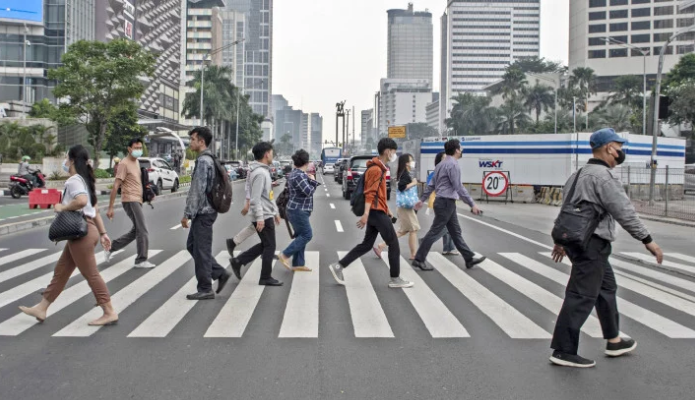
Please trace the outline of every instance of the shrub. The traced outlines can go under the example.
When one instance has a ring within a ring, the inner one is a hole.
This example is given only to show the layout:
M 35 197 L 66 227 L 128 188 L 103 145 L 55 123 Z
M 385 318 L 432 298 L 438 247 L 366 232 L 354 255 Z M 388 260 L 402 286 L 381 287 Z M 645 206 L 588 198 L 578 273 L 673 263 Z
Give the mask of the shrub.
M 49 177 L 48 175 L 48 180 L 51 181 L 64 181 L 68 179 L 68 177 L 67 175 L 63 175 L 58 171 L 53 171 Z
M 94 171 L 96 179 L 105 179 L 110 178 L 112 177 L 110 173 L 103 169 L 97 169 Z
M 191 181 L 191 176 L 189 175 L 187 176 L 180 176 L 179 178 L 179 182 L 180 184 L 185 183 L 190 183 Z

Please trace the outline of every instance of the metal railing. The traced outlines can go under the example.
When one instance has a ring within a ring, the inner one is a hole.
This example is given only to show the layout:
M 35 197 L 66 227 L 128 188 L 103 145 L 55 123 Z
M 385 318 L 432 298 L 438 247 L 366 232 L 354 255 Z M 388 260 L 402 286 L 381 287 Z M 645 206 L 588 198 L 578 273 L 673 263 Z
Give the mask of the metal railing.
M 649 202 L 649 188 L 651 169 L 628 166 L 622 168 L 618 171 L 625 190 L 638 212 L 650 215 L 695 221 L 695 170 L 679 168 L 660 168 L 656 170 L 656 181 L 654 201 Z

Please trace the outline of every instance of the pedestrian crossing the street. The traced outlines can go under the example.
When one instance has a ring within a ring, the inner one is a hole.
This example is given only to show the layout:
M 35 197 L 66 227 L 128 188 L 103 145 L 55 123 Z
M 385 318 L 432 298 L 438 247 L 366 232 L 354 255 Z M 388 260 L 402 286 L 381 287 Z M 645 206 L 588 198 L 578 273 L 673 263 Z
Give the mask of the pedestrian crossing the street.
M 196 291 L 193 261 L 187 251 L 150 250 L 150 258 L 156 259 L 157 267 L 146 271 L 133 269 L 135 255 L 118 252 L 107 265 L 103 253 L 97 253 L 97 262 L 107 286 L 117 281 L 119 289 L 111 291 L 112 301 L 126 326 L 92 327 L 86 324 L 100 315 L 101 309 L 94 307 L 84 308 L 92 293 L 86 281 L 75 270 L 65 290 L 51 306 L 41 330 L 51 337 L 84 338 L 96 335 L 121 335 L 132 340 L 147 338 L 167 339 L 174 331 L 191 329 L 204 338 L 244 338 L 254 327 L 251 319 L 270 309 L 280 309 L 272 336 L 279 339 L 294 338 L 315 339 L 321 336 L 323 324 L 334 323 L 336 314 L 344 317 L 343 325 L 352 327 L 351 336 L 360 339 L 401 337 L 395 318 L 409 318 L 408 324 L 421 324 L 429 339 L 465 339 L 481 332 L 476 323 L 514 340 L 549 340 L 555 319 L 562 306 L 564 287 L 569 277 L 569 262 L 553 263 L 549 252 L 503 252 L 487 255 L 488 259 L 472 270 L 467 270 L 461 257 L 450 258 L 433 251 L 426 260 L 436 269 L 432 272 L 419 272 L 401 257 L 401 277 L 414 283 L 414 288 L 381 290 L 389 270 L 387 256 L 379 260 L 370 252 L 344 270 L 346 286 L 337 285 L 326 267 L 346 252 L 332 251 L 306 251 L 306 265 L 313 271 L 291 273 L 275 262 L 274 275 L 286 282 L 283 288 L 268 288 L 258 285 L 261 269 L 260 259 L 245 267 L 241 283 L 234 278 L 215 300 L 200 302 L 186 300 L 185 295 Z M 623 318 L 625 335 L 645 328 L 660 338 L 695 339 L 695 280 L 614 256 L 612 261 L 619 287 L 619 308 Z M 53 267 L 61 253 L 55 250 L 28 249 L 17 252 L 2 251 L 0 259 L 0 337 L 21 337 L 37 329 L 38 321 L 17 311 L 17 305 L 32 305 L 38 301 L 40 290 L 50 282 Z M 695 270 L 695 257 L 682 254 L 669 254 L 663 265 L 679 271 Z M 601 327 L 595 316 L 590 316 L 581 330 L 589 337 L 603 338 Z M 211 311 L 211 317 L 202 329 L 190 323 L 195 314 L 194 309 Z M 224 252 L 217 255 L 216 260 L 225 267 L 229 266 L 228 255 Z M 649 256 L 629 252 L 630 259 L 650 261 Z M 144 300 L 148 301 L 147 313 L 133 312 Z M 326 296 L 336 296 L 340 301 L 325 302 Z M 404 311 L 394 315 L 394 304 Z

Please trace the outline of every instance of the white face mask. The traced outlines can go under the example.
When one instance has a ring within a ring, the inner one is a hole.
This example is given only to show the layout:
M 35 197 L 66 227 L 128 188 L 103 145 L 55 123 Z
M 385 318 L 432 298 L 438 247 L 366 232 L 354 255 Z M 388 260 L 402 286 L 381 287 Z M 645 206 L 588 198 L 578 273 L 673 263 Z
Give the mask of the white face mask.
M 409 164 L 410 168 L 413 169 L 416 167 L 416 163 L 415 161 L 411 161 Z
M 390 157 L 389 162 L 393 163 L 393 162 L 397 161 L 397 155 L 394 151 L 394 153 L 392 153 Z

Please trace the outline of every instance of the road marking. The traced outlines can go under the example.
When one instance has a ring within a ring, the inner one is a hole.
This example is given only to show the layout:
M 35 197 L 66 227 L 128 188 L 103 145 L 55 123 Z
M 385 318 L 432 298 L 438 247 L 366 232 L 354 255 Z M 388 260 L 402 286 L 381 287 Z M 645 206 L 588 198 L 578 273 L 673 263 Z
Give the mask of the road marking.
M 221 338 L 226 338 L 233 337 L 238 338 L 242 336 L 266 287 L 258 284 L 260 278 L 262 262 L 260 256 L 253 263 L 243 276 L 241 281 L 232 294 L 206 332 L 204 337 Z M 236 257 L 241 252 L 235 252 Z
M 433 338 L 465 338 L 470 337 L 469 333 L 460 322 L 428 286 L 405 258 L 401 257 L 400 261 L 401 273 L 401 277 L 414 283 L 413 288 L 406 288 L 402 289 L 404 293 L 424 323 Z M 385 266 L 389 269 L 388 260 L 382 258 Z
M 306 265 L 314 270 L 310 272 L 297 272 L 293 273 L 292 284 L 285 311 L 279 335 L 282 338 L 317 338 L 319 330 L 319 303 L 320 281 L 319 276 L 320 268 L 318 251 L 309 251 L 305 253 Z
M 32 261 L 23 265 L 12 268 L 2 272 L 0 272 L 0 282 L 4 282 L 8 280 L 43 267 L 52 263 L 54 263 L 59 259 L 63 252 L 61 251 L 37 260 Z
M 549 246 L 547 245 L 533 240 L 516 233 L 510 231 L 496 226 L 479 220 L 479 219 L 472 218 L 459 213 L 457 213 L 458 216 L 465 219 L 484 225 L 496 230 L 500 231 L 509 235 L 525 241 L 546 249 L 551 250 L 553 249 L 553 246 Z
M 325 194 L 327 195 L 325 196 L 330 197 L 330 194 L 328 193 Z
M 48 317 L 71 305 L 92 292 L 87 281 L 82 281 L 64 290 L 49 309 Z M 32 327 L 39 323 L 36 319 L 28 316 L 23 313 L 19 313 L 14 317 L 7 320 L 0 324 L 0 336 L 17 336 Z M 106 283 L 122 275 L 133 268 L 136 256 L 133 256 L 108 268 L 100 273 L 105 283 Z M 152 257 L 161 252 L 160 250 L 149 250 L 149 256 Z M 98 264 L 103 263 L 104 259 L 103 252 L 98 255 Z
M 179 291 L 178 291 L 134 330 L 127 337 L 150 337 L 163 338 L 167 336 L 176 326 L 193 308 L 199 302 L 186 299 L 187 294 L 195 293 L 197 290 L 197 279 L 194 275 L 190 280 L 183 285 Z M 227 252 L 222 252 L 215 258 L 218 263 L 226 268 L 229 263 L 229 257 Z
M 641 307 L 622 298 L 618 297 L 619 303 L 620 313 L 646 326 L 671 338 L 695 338 L 695 331 Z M 518 255 L 515 261 L 519 265 L 563 286 L 566 287 L 569 278 L 569 274 L 548 266 L 530 258 L 522 255 Z
M 613 258 L 610 261 L 612 266 L 616 267 L 620 270 L 624 269 L 633 272 L 635 272 L 641 275 L 659 280 L 666 283 L 682 288 L 695 293 L 695 283 L 693 282 L 647 268 Z M 627 275 L 624 271 L 619 273 Z M 633 279 L 636 277 L 629 276 Z
M 695 273 L 695 267 L 669 261 L 663 261 L 662 265 L 664 266 L 691 273 Z M 621 254 L 644 261 L 648 263 L 654 263 L 656 259 L 652 256 L 649 256 L 645 254 L 638 253 L 622 252 Z
M 176 230 L 182 228 L 182 227 L 181 223 L 178 223 L 178 224 L 170 228 L 170 230 Z
M 359 258 L 347 268 L 342 269 L 345 279 L 345 286 L 351 317 L 353 324 L 355 337 L 361 338 L 372 337 L 392 338 L 394 335 L 373 287 L 370 281 L 363 264 Z M 348 252 L 338 252 L 341 260 Z
M 29 249 L 21 251 L 16 253 L 0 258 L 0 266 L 10 263 L 12 263 L 16 261 L 33 255 L 42 252 L 47 251 L 44 249 Z
M 151 270 L 112 296 L 112 302 L 117 308 L 119 312 L 123 312 L 129 306 L 139 299 L 143 295 L 185 264 L 191 259 L 190 254 L 184 250 L 162 263 L 157 267 Z M 98 318 L 102 313 L 101 308 L 96 307 L 53 335 L 57 337 L 67 336 L 76 337 L 86 337 L 90 336 L 98 331 L 100 327 L 89 326 L 88 322 Z
M 693 257 L 677 253 L 670 253 L 666 256 L 671 257 L 684 261 L 695 264 L 695 257 Z
M 47 286 L 50 282 L 55 272 L 51 271 L 51 272 L 43 275 L 12 288 L 4 292 L 0 293 L 0 307 L 4 307 L 4 306 L 34 293 L 38 290 Z M 103 253 L 99 253 L 96 257 L 98 264 L 102 263 L 104 259 Z M 71 278 L 79 274 L 79 270 L 76 268 L 71 275 Z
M 335 205 L 332 203 L 329 204 L 329 205 L 331 209 L 335 209 Z
M 524 339 L 548 339 L 552 336 L 541 327 L 507 303 L 443 256 L 437 253 L 430 253 L 427 258 L 430 263 L 437 266 L 437 270 L 462 294 L 466 297 L 510 337 Z M 484 270 L 488 262 L 484 261 L 481 266 Z
M 335 225 L 338 232 L 344 232 L 341 222 L 339 220 L 335 220 Z
M 555 295 L 536 284 L 515 273 L 492 261 L 489 261 L 482 270 L 500 280 L 557 316 L 562 308 L 563 299 Z M 598 319 L 590 315 L 582 328 L 583 332 L 594 338 L 603 338 L 602 330 Z M 516 253 L 498 253 L 502 256 L 518 264 L 524 261 L 519 258 L 520 254 Z

